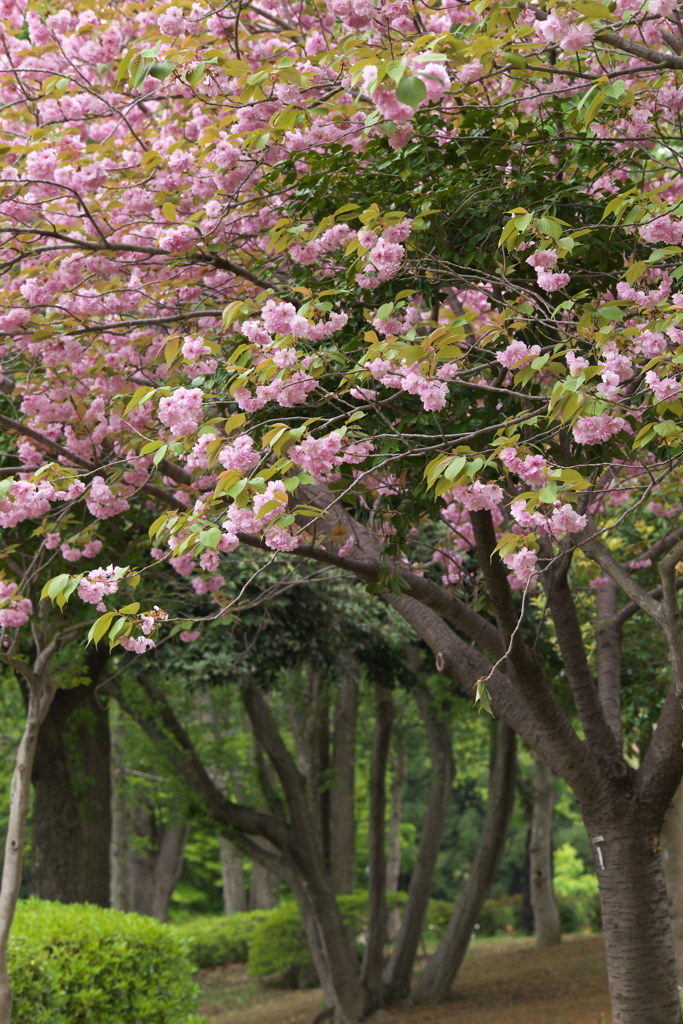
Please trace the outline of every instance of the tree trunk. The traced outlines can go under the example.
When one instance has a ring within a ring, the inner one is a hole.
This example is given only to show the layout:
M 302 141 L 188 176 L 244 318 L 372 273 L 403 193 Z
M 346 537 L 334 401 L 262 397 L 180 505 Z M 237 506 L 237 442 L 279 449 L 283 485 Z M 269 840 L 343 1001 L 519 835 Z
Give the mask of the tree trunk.
M 125 732 L 120 712 L 116 704 L 112 704 L 111 711 L 112 717 L 111 746 L 112 832 L 110 856 L 111 890 L 111 905 L 114 909 L 128 911 L 130 898 L 129 891 L 128 867 L 129 822 L 124 779 L 123 746 Z
M 354 805 L 355 751 L 358 687 L 357 679 L 346 679 L 339 684 L 335 708 L 332 770 L 334 783 L 329 793 L 330 803 L 330 867 L 336 893 L 351 893 L 355 887 L 355 828 Z
M 109 907 L 111 817 L 110 743 L 108 713 L 92 685 L 57 691 L 39 732 L 32 776 L 34 788 L 33 819 L 29 892 L 41 898 L 63 902 L 87 902 Z
M 401 852 L 401 841 L 400 828 L 401 824 L 403 791 L 406 777 L 407 759 L 404 737 L 400 734 L 397 741 L 397 754 L 393 766 L 393 776 L 390 795 L 390 810 L 388 843 L 389 849 L 387 864 L 387 880 L 386 887 L 387 893 L 397 893 L 400 874 Z M 393 941 L 399 933 L 401 922 L 401 913 L 397 907 L 389 911 L 387 921 L 387 934 L 389 939 Z
M 168 922 L 170 903 L 173 892 L 182 872 L 185 848 L 190 832 L 190 826 L 186 824 L 167 827 L 163 830 L 155 859 L 154 870 L 154 891 L 151 916 L 164 923 Z
M 427 908 L 454 776 L 454 767 L 450 732 L 444 723 L 438 720 L 430 706 L 429 695 L 424 689 L 417 688 L 416 698 L 426 726 L 429 743 L 432 777 L 417 857 L 411 880 L 408 902 L 404 910 L 401 928 L 384 973 L 387 998 L 393 1000 L 409 995 L 413 967 L 422 933 Z
M 355 1024 L 362 1019 L 366 1003 L 364 988 L 358 968 L 354 944 L 346 930 L 335 897 L 331 877 L 325 862 L 307 795 L 306 779 L 297 768 L 279 733 L 264 695 L 253 682 L 243 686 L 243 698 L 256 738 L 267 754 L 280 781 L 289 810 L 290 824 L 287 828 L 288 843 L 279 846 L 308 936 L 315 965 L 328 1000 L 334 1011 L 336 1024 Z
M 280 901 L 280 883 L 278 878 L 264 866 L 255 861 L 252 864 L 249 897 L 249 910 L 268 909 L 278 906 Z M 262 840 L 258 845 L 266 845 Z
M 222 889 L 224 909 L 226 915 L 247 911 L 247 894 L 245 884 L 243 861 L 231 842 L 225 836 L 219 835 L 218 839 L 223 885 Z
M 660 836 L 662 851 L 662 860 L 666 885 L 676 961 L 677 975 L 679 987 L 683 987 L 683 785 L 680 785 L 667 812 Z
M 481 837 L 467 882 L 437 950 L 430 959 L 411 995 L 412 1003 L 437 1003 L 446 999 L 467 949 L 474 925 L 494 879 L 503 852 L 515 794 L 515 732 L 501 720 L 497 728 L 497 735 L 490 778 L 488 803 Z
M 361 975 L 365 989 L 365 1012 L 370 1013 L 383 1005 L 383 988 L 382 977 L 384 948 L 386 937 L 386 864 L 385 841 L 386 773 L 394 712 L 393 699 L 389 690 L 379 685 L 375 685 L 375 703 L 376 717 L 371 760 L 368 855 L 368 918 L 367 937 Z
M 552 835 L 555 792 L 553 785 L 554 776 L 552 770 L 538 755 L 534 753 L 533 804 L 530 843 L 529 847 L 531 900 L 534 917 L 537 949 L 556 946 L 561 940 L 561 925 L 559 912 L 553 889 L 552 858 Z
M 594 806 L 584 818 L 591 841 L 600 891 L 613 1024 L 681 1024 L 681 1011 L 675 971 L 675 956 L 662 863 L 655 828 L 640 817 L 640 808 L 619 794 L 611 792 L 597 811 Z
M 25 728 L 16 753 L 11 785 L 9 815 L 0 888 L 0 1024 L 11 1024 L 12 996 L 7 964 L 7 951 L 10 930 L 21 886 L 26 821 L 29 805 L 32 770 L 40 727 L 54 697 L 55 687 L 46 670 L 28 679 L 28 702 Z M 47 663 L 49 647 L 38 657 Z

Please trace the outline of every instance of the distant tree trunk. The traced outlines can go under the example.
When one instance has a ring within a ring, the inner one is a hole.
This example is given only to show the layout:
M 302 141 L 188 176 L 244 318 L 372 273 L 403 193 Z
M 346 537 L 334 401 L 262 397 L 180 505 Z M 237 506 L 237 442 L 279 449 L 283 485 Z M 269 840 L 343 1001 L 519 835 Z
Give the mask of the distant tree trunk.
M 129 810 L 128 820 L 133 830 L 128 842 L 127 875 L 128 910 L 148 916 L 154 917 L 163 922 L 167 921 L 172 894 L 182 871 L 184 852 L 190 829 L 186 823 L 158 826 L 153 808 L 139 804 Z
M 432 777 L 417 856 L 411 879 L 408 901 L 404 910 L 401 927 L 384 973 L 387 999 L 403 998 L 409 994 L 414 963 L 422 933 L 447 811 L 453 783 L 454 767 L 450 729 L 437 717 L 431 706 L 428 691 L 418 686 L 415 695 L 426 727 L 429 744 Z
M 231 842 L 223 836 L 219 835 L 218 840 L 223 884 L 222 888 L 224 911 L 226 915 L 247 911 L 247 896 L 244 873 L 243 860 Z
M 32 776 L 34 788 L 33 820 L 29 893 L 33 895 L 66 903 L 77 901 L 109 906 L 111 814 L 110 745 L 108 712 L 99 699 L 94 684 L 58 691 L 40 729 Z
M 336 893 L 351 893 L 355 886 L 355 828 L 354 805 L 355 747 L 358 692 L 358 683 L 354 677 L 342 681 L 338 686 L 334 717 L 333 749 L 332 762 L 333 785 L 329 792 L 330 804 L 330 867 Z
M 277 906 L 280 901 L 280 880 L 264 866 L 256 861 L 253 861 L 251 875 L 249 897 L 249 910 L 267 909 Z M 263 840 L 259 840 L 259 845 L 267 849 L 268 844 Z
M 683 784 L 677 790 L 671 805 L 668 809 L 660 835 L 662 851 L 662 859 L 668 899 L 669 913 L 673 936 L 678 981 L 679 987 L 683 987 Z
M 371 758 L 368 857 L 368 919 L 367 938 L 361 974 L 366 994 L 365 1011 L 369 1013 L 382 1005 L 384 999 L 382 977 L 384 946 L 386 938 L 386 865 L 385 840 L 386 774 L 394 711 L 393 699 L 390 690 L 375 684 L 375 707 L 376 717 Z
M 390 795 L 390 811 L 388 844 L 389 848 L 387 864 L 387 893 L 394 893 L 398 891 L 401 859 L 401 838 L 400 831 L 402 812 L 402 803 L 407 767 L 407 759 L 404 736 L 400 733 L 397 739 L 397 753 L 393 765 L 393 776 Z M 399 933 L 401 922 L 401 914 L 399 908 L 395 908 L 388 913 L 387 926 L 387 934 L 389 939 L 394 940 Z
M 124 778 L 123 753 L 124 728 L 119 708 L 116 704 L 112 704 L 111 754 L 112 826 L 110 856 L 111 890 L 111 906 L 115 909 L 127 911 L 129 907 L 128 852 L 129 834 L 129 827 Z
M 329 728 L 330 698 L 329 687 L 320 672 L 307 663 L 304 668 L 304 685 L 300 701 L 292 700 L 290 704 L 290 717 L 296 745 L 298 765 L 307 782 L 308 798 L 312 809 L 314 825 L 326 864 L 330 862 L 330 792 L 329 781 L 330 759 L 330 732 Z
M 502 721 L 498 724 L 495 750 L 490 774 L 489 795 L 481 838 L 463 891 L 438 948 L 429 961 L 411 994 L 411 1003 L 437 1003 L 446 999 L 466 952 L 476 920 L 490 889 L 503 853 L 515 792 L 515 733 Z
M 555 792 L 553 785 L 554 777 L 552 770 L 538 755 L 534 753 L 533 805 L 530 842 L 529 846 L 531 901 L 534 917 L 537 948 L 545 948 L 557 945 L 561 942 L 561 925 L 559 912 L 553 890 L 552 859 L 552 835 Z

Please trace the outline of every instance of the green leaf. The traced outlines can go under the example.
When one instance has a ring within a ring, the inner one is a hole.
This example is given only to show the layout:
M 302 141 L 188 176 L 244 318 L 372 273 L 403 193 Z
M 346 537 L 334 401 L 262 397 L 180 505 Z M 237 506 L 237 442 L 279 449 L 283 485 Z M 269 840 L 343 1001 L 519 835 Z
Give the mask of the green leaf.
M 61 574 L 51 580 L 47 585 L 46 595 L 52 600 L 54 601 L 58 594 L 62 592 L 67 585 L 70 578 L 69 574 Z
M 396 97 L 398 101 L 415 109 L 426 97 L 427 93 L 425 84 L 418 76 L 403 76 L 396 89 Z
M 107 631 L 113 618 L 118 613 L 114 612 L 106 612 L 97 619 L 90 629 L 88 635 L 88 643 L 93 642 L 97 645 Z
M 166 60 L 165 61 L 152 64 L 148 72 L 150 76 L 162 82 L 175 70 L 176 65 L 174 61 Z

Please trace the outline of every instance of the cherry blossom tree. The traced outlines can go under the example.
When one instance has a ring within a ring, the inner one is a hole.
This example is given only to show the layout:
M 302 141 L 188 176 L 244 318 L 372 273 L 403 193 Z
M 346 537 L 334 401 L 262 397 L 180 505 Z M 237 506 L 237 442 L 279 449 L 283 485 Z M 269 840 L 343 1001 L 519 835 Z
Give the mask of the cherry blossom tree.
M 5 540 L 0 615 L 6 658 L 14 657 L 30 625 L 40 660 L 53 642 L 67 601 L 84 617 L 98 611 L 88 637 L 142 655 L 169 625 L 158 565 L 166 563 L 199 594 L 212 595 L 217 618 L 235 610 L 226 584 L 232 551 L 247 544 L 270 558 L 304 558 L 354 574 L 399 611 L 433 650 L 438 664 L 510 726 L 574 789 L 591 837 L 601 889 L 614 1020 L 626 1024 L 681 1021 L 657 835 L 683 771 L 683 656 L 679 602 L 683 294 L 677 292 L 683 225 L 679 209 L 683 30 L 671 0 L 559 3 L 550 10 L 529 3 L 410 3 L 406 0 L 272 0 L 260 5 L 67 5 L 59 10 L 2 0 L 0 226 L 3 242 L 1 309 L 4 447 L 0 515 Z M 623 750 L 620 702 L 620 632 L 633 615 L 648 616 L 669 645 L 671 682 L 657 729 L 637 764 Z M 537 605 L 536 635 L 551 621 L 580 724 L 578 733 L 557 698 L 528 626 Z M 372 1007 L 349 955 L 339 959 L 331 996 L 339 1021 L 355 1021 Z M 341 930 L 332 903 L 313 899 L 306 909 L 322 948 L 331 956 Z M 452 981 L 452 948 L 424 974 L 413 997 L 439 999 Z M 121 558 L 121 541 L 143 519 L 152 550 Z M 18 890 L 16 871 L 0 896 L 0 952 Z M 27 780 L 33 751 L 28 740 L 17 763 Z M 188 643 L 202 625 L 181 630 Z

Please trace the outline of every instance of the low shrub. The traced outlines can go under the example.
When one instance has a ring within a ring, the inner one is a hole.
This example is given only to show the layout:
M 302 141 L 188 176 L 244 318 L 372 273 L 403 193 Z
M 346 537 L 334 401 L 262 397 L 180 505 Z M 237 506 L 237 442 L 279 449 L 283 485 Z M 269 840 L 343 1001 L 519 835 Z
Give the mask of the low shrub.
M 251 942 L 256 929 L 273 914 L 274 910 L 255 910 L 250 912 L 236 913 L 229 916 L 215 916 L 194 918 L 175 926 L 179 934 L 189 943 L 189 954 L 194 964 L 199 968 L 217 965 L 228 962 L 235 963 L 247 963 Z
M 267 920 L 255 931 L 249 952 L 248 971 L 250 977 L 264 979 L 295 988 L 313 987 L 318 983 L 301 917 L 297 905 L 291 901 L 273 911 Z M 360 959 L 363 949 L 364 932 L 367 926 L 368 896 L 366 890 L 337 897 L 344 925 L 355 938 Z M 404 905 L 407 894 L 400 892 L 390 894 L 387 901 L 390 909 Z
M 14 994 L 12 1024 L 203 1024 L 195 1012 L 199 987 L 192 980 L 193 966 L 187 955 L 187 946 L 175 930 L 150 918 L 83 904 L 68 905 L 33 899 L 19 903 L 11 934 L 8 953 L 9 974 Z

